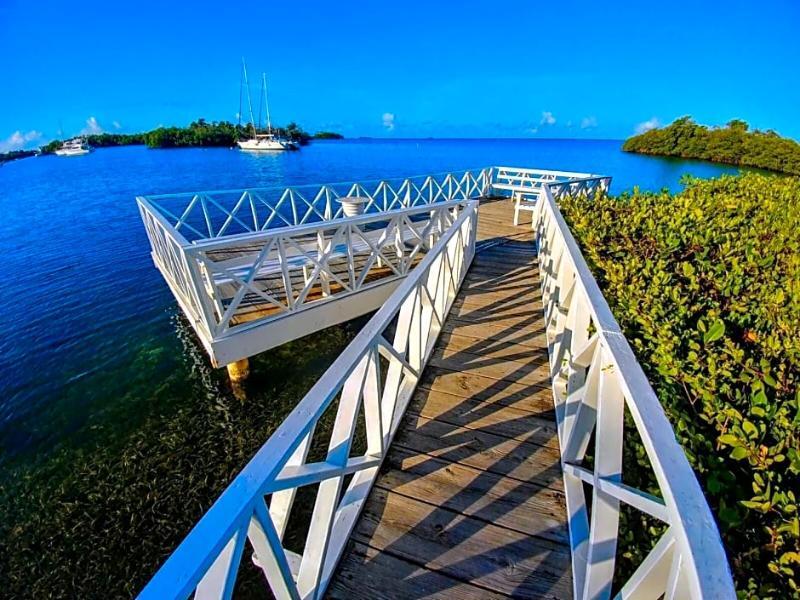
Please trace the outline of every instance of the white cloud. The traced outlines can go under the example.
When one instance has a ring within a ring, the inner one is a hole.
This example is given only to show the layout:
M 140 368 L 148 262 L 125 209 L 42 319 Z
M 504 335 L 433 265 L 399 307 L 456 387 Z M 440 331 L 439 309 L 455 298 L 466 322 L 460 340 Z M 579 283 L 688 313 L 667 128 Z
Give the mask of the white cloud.
M 100 126 L 97 120 L 94 116 L 90 116 L 86 121 L 86 125 L 80 134 L 89 135 L 99 134 L 103 132 L 103 130 Z
M 29 131 L 24 133 L 18 130 L 17 130 L 4 140 L 0 141 L 0 152 L 5 152 L 22 149 L 31 142 L 38 141 L 42 136 L 41 132 L 34 130 Z
M 541 118 L 540 122 L 540 126 L 544 125 L 551 126 L 556 123 L 556 119 L 551 111 L 544 111 Z
M 568 128 L 572 128 L 573 124 L 574 123 L 570 120 L 568 120 L 566 124 L 567 129 Z
M 598 126 L 598 122 L 596 116 L 589 116 L 585 117 L 581 120 L 580 127 L 582 129 L 593 129 Z
M 395 127 L 395 114 L 387 112 L 382 115 L 382 123 L 384 128 L 388 131 L 393 131 Z
M 636 134 L 640 134 L 659 127 L 662 125 L 660 121 L 657 117 L 653 117 L 646 121 L 640 123 L 636 125 L 635 130 Z
M 116 120 L 111 122 L 113 123 L 112 124 L 115 129 L 121 129 L 122 126 L 121 125 L 118 120 L 117 122 Z

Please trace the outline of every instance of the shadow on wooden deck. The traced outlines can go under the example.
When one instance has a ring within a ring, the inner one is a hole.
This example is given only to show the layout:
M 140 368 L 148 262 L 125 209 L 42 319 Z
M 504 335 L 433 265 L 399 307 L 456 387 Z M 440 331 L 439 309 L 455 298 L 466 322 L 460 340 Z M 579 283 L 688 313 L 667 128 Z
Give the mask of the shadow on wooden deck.
M 329 589 L 330 598 L 421 598 L 570 597 L 572 593 L 567 526 L 536 261 L 529 228 L 511 226 L 508 201 L 481 205 L 479 236 L 486 240 L 501 237 L 503 244 L 482 249 L 477 255 L 448 318 L 411 404 Z

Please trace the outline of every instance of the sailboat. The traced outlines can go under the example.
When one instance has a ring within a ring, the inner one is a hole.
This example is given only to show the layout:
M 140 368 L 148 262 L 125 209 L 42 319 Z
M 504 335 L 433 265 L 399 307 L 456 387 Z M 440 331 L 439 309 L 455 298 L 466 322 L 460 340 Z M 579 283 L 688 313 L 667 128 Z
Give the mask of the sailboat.
M 292 141 L 274 135 L 272 131 L 267 93 L 266 76 L 262 72 L 262 81 L 261 96 L 259 104 L 259 129 L 261 125 L 261 109 L 262 105 L 266 107 L 267 133 L 259 133 L 255 123 L 246 66 L 243 58 L 242 65 L 243 81 L 246 88 L 250 116 L 252 136 L 248 139 L 237 141 L 237 145 L 241 150 L 258 152 L 267 151 L 276 151 L 295 150 L 299 147 Z M 241 126 L 242 100 L 241 85 L 240 87 L 240 100 L 239 123 Z

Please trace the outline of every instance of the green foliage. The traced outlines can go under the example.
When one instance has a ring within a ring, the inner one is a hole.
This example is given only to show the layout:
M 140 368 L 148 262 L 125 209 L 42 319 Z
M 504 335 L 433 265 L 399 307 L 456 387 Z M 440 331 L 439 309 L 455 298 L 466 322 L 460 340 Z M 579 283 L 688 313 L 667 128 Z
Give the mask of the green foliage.
M 312 138 L 312 136 L 306 132 L 294 122 L 290 122 L 285 128 L 278 127 L 273 129 L 273 132 L 278 136 L 303 145 L 307 144 Z
M 34 150 L 15 150 L 4 153 L 0 153 L 0 163 L 19 159 L 28 157 L 35 156 L 38 152 Z
M 323 131 L 319 131 L 321 132 L 316 132 L 313 136 L 314 139 L 324 139 L 337 140 L 344 139 L 343 135 L 335 132 Z
M 628 139 L 623 146 L 624 151 L 639 153 L 700 159 L 741 166 L 753 167 L 791 174 L 800 175 L 800 144 L 790 139 L 780 137 L 773 131 L 748 131 L 748 124 L 740 120 L 732 120 L 724 128 L 710 128 L 694 123 L 689 116 L 678 119 L 668 126 L 658 129 L 654 129 Z
M 224 121 L 216 122 L 208 122 L 202 118 L 185 127 L 161 127 L 145 133 L 127 134 L 114 134 L 106 133 L 84 136 L 89 145 L 96 148 L 102 147 L 145 144 L 151 148 L 210 147 L 233 147 L 238 139 L 246 139 L 252 135 L 252 127 L 239 125 Z M 286 127 L 276 127 L 271 131 L 276 135 L 302 145 L 307 144 L 313 137 L 294 122 L 290 122 Z M 52 154 L 63 145 L 63 140 L 54 140 L 40 148 L 41 154 Z M 338 136 L 339 134 L 325 132 L 324 136 Z M 258 130 L 259 133 L 266 133 L 266 130 Z M 0 155 L 1 162 L 4 155 Z
M 232 147 L 239 138 L 246 136 L 244 129 L 229 122 L 209 123 L 202 118 L 185 128 L 177 127 L 160 127 L 144 134 L 144 140 L 148 147 L 154 148 L 203 147 Z
M 134 134 L 104 133 L 86 136 L 86 140 L 89 145 L 95 148 L 134 145 L 141 145 L 145 144 L 145 134 L 139 133 Z
M 691 180 L 679 195 L 638 193 L 596 200 L 564 199 L 563 211 L 614 312 L 657 393 L 718 520 L 741 595 L 751 597 L 800 597 L 800 524 L 797 510 L 800 476 L 800 180 L 755 174 L 704 181 Z M 630 435 L 626 441 L 626 482 L 654 489 L 645 455 Z M 646 521 L 626 523 L 634 530 L 622 557 L 640 559 Z
M 64 144 L 64 140 L 56 139 L 39 148 L 41 154 L 52 154 Z

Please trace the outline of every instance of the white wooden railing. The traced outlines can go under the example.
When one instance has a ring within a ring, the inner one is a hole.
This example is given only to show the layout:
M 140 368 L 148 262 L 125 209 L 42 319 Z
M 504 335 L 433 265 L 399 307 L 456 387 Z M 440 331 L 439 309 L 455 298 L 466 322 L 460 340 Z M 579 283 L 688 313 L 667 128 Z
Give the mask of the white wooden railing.
M 165 222 L 189 241 L 193 241 L 232 236 L 343 218 L 341 198 L 354 197 L 367 199 L 364 212 L 368 214 L 455 200 L 464 200 L 485 195 L 492 180 L 492 167 L 479 170 L 474 170 L 365 182 L 296 186 L 281 188 L 260 188 L 139 196 L 137 200 L 146 210 L 159 213 Z
M 500 195 L 511 195 L 507 193 L 517 193 L 538 195 L 545 183 L 564 182 L 571 180 L 599 177 L 586 173 L 535 169 L 501 166 L 491 168 L 491 184 L 492 190 Z
M 262 569 L 276 598 L 319 598 L 324 592 L 376 476 L 474 254 L 478 201 L 469 202 L 424 258 L 302 400 L 204 516 L 140 594 L 141 599 L 185 598 L 194 592 L 196 598 L 230 598 L 246 545 L 250 545 L 254 562 Z M 288 551 L 282 542 L 298 487 L 319 485 L 302 554 Z M 331 434 L 322 441 L 327 450 L 321 461 L 309 462 L 309 449 L 316 444 L 320 421 L 328 410 L 336 411 Z M 356 455 L 352 446 L 360 417 L 366 436 L 365 451 Z M 345 477 L 353 477 L 345 487 Z
M 621 503 L 643 512 L 666 525 L 665 532 L 619 593 L 620 598 L 735 598 L 731 575 L 716 524 L 700 487 L 657 398 L 609 308 L 557 206 L 557 199 L 569 194 L 592 195 L 608 188 L 608 178 L 592 177 L 566 183 L 545 184 L 534 222 L 538 235 L 540 267 L 553 390 L 562 459 L 572 555 L 575 598 L 609 598 L 615 567 Z M 623 483 L 622 458 L 625 406 L 631 414 L 661 491 L 660 498 Z M 595 439 L 592 470 L 582 465 L 593 431 Z M 584 494 L 584 483 L 592 487 L 591 503 Z
M 332 221 L 313 223 L 256 234 L 199 242 L 186 249 L 188 260 L 197 263 L 208 297 L 214 304 L 209 316 L 209 327 L 214 338 L 252 325 L 252 321 L 235 326 L 231 319 L 247 308 L 246 299 L 269 306 L 272 310 L 269 316 L 255 322 L 277 317 L 287 312 L 301 310 L 312 302 L 329 301 L 357 292 L 369 286 L 406 276 L 417 260 L 432 247 L 465 207 L 465 201 L 449 201 L 430 206 L 411 208 Z M 311 301 L 308 293 L 315 288 L 324 290 L 324 296 Z M 377 274 L 383 276 L 376 280 L 369 279 Z
M 209 331 L 203 308 L 202 289 L 196 284 L 200 277 L 192 268 L 186 254 L 186 248 L 190 245 L 180 232 L 176 231 L 160 212 L 151 209 L 147 204 L 139 199 L 138 206 L 151 247 L 151 255 L 155 265 L 162 274 L 186 316 L 201 333 Z
M 318 598 L 323 594 L 429 356 L 475 251 L 478 200 L 454 201 L 444 196 L 420 209 L 439 226 L 438 239 L 362 331 L 275 432 L 143 590 L 141 598 L 185 598 L 194 591 L 197 598 L 229 598 L 247 542 L 276 598 Z M 700 488 L 657 399 L 592 276 L 556 204 L 565 195 L 593 196 L 608 191 L 610 178 L 585 174 L 496 167 L 487 169 L 468 194 L 510 193 L 503 182 L 537 187 L 540 192 L 534 222 L 537 233 L 543 298 L 570 533 L 575 598 L 609 598 L 614 576 L 621 502 L 665 523 L 665 532 L 619 593 L 620 598 L 735 598 L 729 568 L 714 520 Z M 202 319 L 203 299 L 194 282 L 210 275 L 233 278 L 233 265 L 221 266 L 213 253 L 227 248 L 228 240 L 188 242 L 161 213 L 140 203 L 156 263 L 169 268 L 168 280 L 185 311 Z M 627 406 L 655 473 L 661 494 L 656 496 L 624 484 L 622 476 L 623 413 Z M 303 552 L 293 553 L 282 542 L 298 487 L 319 484 Z M 373 214 L 336 223 L 301 224 L 304 235 L 330 227 L 332 240 L 366 236 Z M 326 451 L 322 461 L 308 462 L 325 411 L 336 411 L 331 435 L 323 440 Z M 280 237 L 298 232 L 278 231 L 246 234 L 258 242 L 256 252 L 281 246 Z M 397 229 L 420 227 L 410 216 L 416 209 L 405 208 L 395 215 L 379 216 Z M 353 439 L 362 412 L 366 450 L 353 456 Z M 392 261 L 391 253 L 382 252 L 385 245 L 368 244 L 373 260 Z M 592 470 L 582 465 L 593 431 L 595 435 Z M 225 313 L 233 304 L 236 293 L 228 306 L 205 308 L 223 317 L 214 326 L 225 327 Z M 413 239 L 427 239 L 433 230 L 423 227 Z M 319 248 L 323 256 L 337 245 L 333 240 Z M 591 501 L 586 501 L 584 483 L 592 487 Z M 319 257 L 313 269 L 324 272 Z M 249 279 L 238 276 L 242 288 Z M 352 285 L 352 278 L 338 283 Z
M 362 183 L 260 189 L 137 197 L 137 202 L 152 249 L 152 257 L 215 365 L 224 365 L 378 308 L 402 279 L 458 215 L 467 200 L 489 195 L 493 168 Z M 340 200 L 345 197 L 365 199 L 363 216 L 345 218 Z M 334 302 L 348 296 L 352 299 L 346 304 Z
M 360 183 L 291 187 L 281 190 L 268 188 L 137 197 L 139 208 L 150 242 L 155 262 L 216 366 L 226 364 L 308 333 L 285 316 L 314 308 L 317 314 L 304 322 L 320 328 L 374 310 L 391 291 L 388 286 L 406 276 L 409 270 L 453 220 L 468 199 L 504 194 L 520 189 L 541 190 L 542 183 L 570 181 L 587 174 L 506 167 L 489 167 L 477 170 Z M 372 293 L 359 295 L 363 310 L 339 315 L 339 320 L 319 305 L 372 289 Z M 357 218 L 343 218 L 342 197 L 365 198 L 365 214 Z

